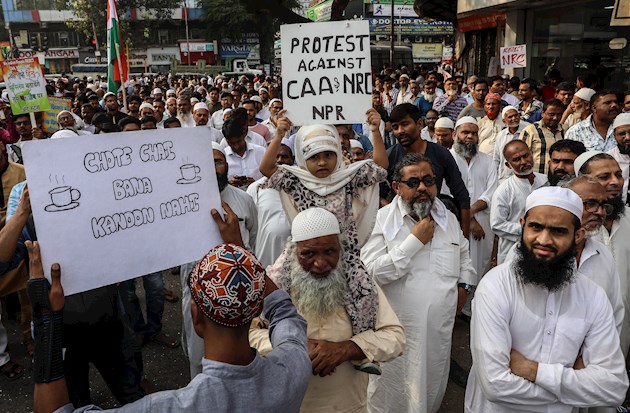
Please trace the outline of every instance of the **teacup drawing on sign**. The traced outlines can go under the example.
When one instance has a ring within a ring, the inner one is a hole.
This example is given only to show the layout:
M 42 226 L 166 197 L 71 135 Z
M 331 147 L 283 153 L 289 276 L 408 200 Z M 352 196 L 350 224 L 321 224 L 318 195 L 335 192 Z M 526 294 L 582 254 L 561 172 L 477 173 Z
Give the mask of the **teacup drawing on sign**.
M 80 191 L 70 186 L 60 186 L 49 191 L 52 203 L 43 208 L 48 212 L 59 212 L 73 209 L 79 206 L 78 200 L 80 199 L 81 195 Z
M 177 184 L 193 184 L 199 182 L 202 177 L 197 174 L 200 173 L 200 167 L 195 165 L 191 163 L 187 163 L 180 167 L 180 172 L 183 177 L 177 180 Z

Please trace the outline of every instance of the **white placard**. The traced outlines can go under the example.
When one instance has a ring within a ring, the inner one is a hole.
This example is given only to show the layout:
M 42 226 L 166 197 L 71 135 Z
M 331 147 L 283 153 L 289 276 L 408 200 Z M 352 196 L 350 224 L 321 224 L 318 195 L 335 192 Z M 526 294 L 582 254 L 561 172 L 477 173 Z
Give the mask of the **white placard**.
M 369 32 L 369 22 L 365 21 L 341 21 L 285 25 L 281 26 L 282 56 L 283 103 L 289 118 L 297 125 L 321 123 L 330 124 L 341 124 L 362 123 L 366 118 L 365 114 L 371 106 L 372 83 Z
M 150 130 L 35 141 L 25 143 L 23 151 L 33 214 L 45 272 L 48 278 L 51 263 L 60 262 L 65 295 L 69 295 L 122 281 L 200 259 L 208 250 L 222 241 L 210 212 L 213 207 L 221 210 L 210 137 L 207 128 L 200 127 Z
M 522 68 L 526 67 L 527 56 L 526 51 L 526 45 L 518 45 L 514 46 L 500 47 L 500 65 L 502 69 L 513 68 Z

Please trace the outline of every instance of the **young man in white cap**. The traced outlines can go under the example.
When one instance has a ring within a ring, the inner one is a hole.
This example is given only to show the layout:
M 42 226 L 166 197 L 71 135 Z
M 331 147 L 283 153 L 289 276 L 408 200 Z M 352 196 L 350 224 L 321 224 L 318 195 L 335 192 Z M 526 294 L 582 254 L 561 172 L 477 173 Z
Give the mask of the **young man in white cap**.
M 267 127 L 272 136 L 276 134 L 275 133 L 277 128 L 276 124 L 277 118 L 279 111 L 283 109 L 283 104 L 281 100 L 276 98 L 270 100 L 268 105 L 269 115 L 267 119 L 262 122 L 263 125 Z
M 258 118 L 262 119 L 263 122 L 268 120 L 271 115 L 270 107 L 271 103 L 269 93 L 267 88 L 261 87 L 258 91 L 258 95 L 261 100 L 261 108 L 258 112 Z
M 501 182 L 512 175 L 511 169 L 505 165 L 505 159 L 503 155 L 503 149 L 508 142 L 519 138 L 523 129 L 524 129 L 531 124 L 520 119 L 520 115 L 517 108 L 513 106 L 506 106 L 502 111 L 501 116 L 506 127 L 499 132 L 496 139 L 494 150 L 492 155 L 498 175 L 499 182 Z
M 567 130 L 574 125 L 584 120 L 591 114 L 590 104 L 590 100 L 595 93 L 595 90 L 586 87 L 580 89 L 575 93 L 571 102 L 567 107 L 560 122 L 564 125 L 565 130 Z
M 401 74 L 399 78 L 399 84 L 398 93 L 396 97 L 396 105 L 404 103 L 414 103 L 407 100 L 411 97 L 412 93 L 409 86 L 410 80 L 409 76 L 406 74 Z
M 197 102 L 193 108 L 193 118 L 195 122 L 195 126 L 200 127 L 206 127 L 210 133 L 212 141 L 218 143 L 224 138 L 220 131 L 208 125 L 209 119 L 209 109 L 205 102 Z
M 441 117 L 435 122 L 434 131 L 434 137 L 437 143 L 447 149 L 451 149 L 453 145 L 453 138 L 454 140 L 453 132 L 455 128 L 454 121 L 447 117 Z
M 141 119 L 148 116 L 154 117 L 155 116 L 154 109 L 152 104 L 147 102 L 142 102 L 139 109 L 139 118 Z
M 576 271 L 575 249 L 586 235 L 581 225 L 583 202 L 577 194 L 565 188 L 549 187 L 536 190 L 527 198 L 524 216 L 520 220 L 522 234 L 515 259 L 489 271 L 477 287 L 471 324 L 471 346 L 473 364 L 466 391 L 465 412 L 525 412 L 544 411 L 571 412 L 580 407 L 615 406 L 623 401 L 629 385 L 611 306 L 605 292 L 598 286 Z
M 494 235 L 491 230 L 490 221 L 490 206 L 493 195 L 498 185 L 497 172 L 491 157 L 478 151 L 478 128 L 476 120 L 472 117 L 466 115 L 457 121 L 455 129 L 455 139 L 451 152 L 457 164 L 470 195 L 471 204 L 470 213 L 470 256 L 478 278 L 474 281 L 475 286 L 488 269 L 493 249 Z M 465 315 L 470 316 L 469 300 L 464 311 Z
M 433 167 L 433 160 L 419 153 L 412 153 L 404 156 L 395 166 L 392 185 L 397 194 L 392 202 L 378 211 L 373 232 L 361 251 L 361 258 L 370 274 L 377 282 L 404 326 L 409 346 L 401 357 L 381 365 L 383 373 L 380 377 L 371 377 L 369 391 L 369 411 L 373 413 L 387 412 L 406 413 L 436 413 L 441 404 L 449 377 L 452 332 L 455 315 L 461 312 L 476 277 L 469 253 L 469 244 L 456 218 L 437 197 L 437 182 Z
M 630 113 L 620 113 L 615 119 L 612 126 L 617 145 L 606 152 L 615 158 L 621 168 L 624 180 L 624 185 L 622 195 L 623 202 L 627 202 L 628 198 L 628 183 L 630 179 Z
M 161 100 L 163 97 L 164 96 L 162 90 L 159 88 L 154 88 L 151 94 L 151 96 L 155 99 Z
M 312 363 L 312 375 L 300 412 L 319 413 L 337 412 L 341 413 L 366 412 L 370 374 L 380 372 L 376 364 L 389 361 L 399 356 L 404 350 L 405 334 L 402 326 L 383 293 L 375 285 L 369 286 L 378 292 L 375 328 L 354 332 L 345 298 L 347 289 L 358 288 L 348 281 L 342 258 L 345 253 L 343 246 L 345 241 L 336 216 L 323 208 L 311 208 L 296 214 L 291 226 L 291 239 L 287 242 L 288 269 L 279 264 L 268 268 L 267 273 L 280 289 L 286 290 L 292 298 L 300 315 L 308 322 L 309 353 Z M 253 322 L 250 332 L 250 344 L 263 354 L 271 350 L 266 320 L 258 319 Z M 368 288 L 366 284 L 359 288 Z
M 493 233 L 499 237 L 497 260 L 498 265 L 503 263 L 510 249 L 518 240 L 521 235 L 521 226 L 518 222 L 525 210 L 525 203 L 527 196 L 540 187 L 548 185 L 547 176 L 533 171 L 533 158 L 529 147 L 521 140 L 514 140 L 507 143 L 502 151 L 506 161 L 506 165 L 512 170 L 513 175 L 503 181 L 497 188 L 491 201 L 490 222 Z

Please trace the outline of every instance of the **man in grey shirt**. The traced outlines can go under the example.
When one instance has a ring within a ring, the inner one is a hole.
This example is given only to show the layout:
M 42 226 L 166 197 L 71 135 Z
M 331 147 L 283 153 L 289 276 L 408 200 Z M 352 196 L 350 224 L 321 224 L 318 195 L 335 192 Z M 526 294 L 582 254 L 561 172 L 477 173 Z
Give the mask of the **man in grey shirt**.
M 224 204 L 227 215 L 225 222 L 214 209 L 212 213 L 218 225 L 225 244 L 218 245 L 202 259 L 193 271 L 188 282 L 193 298 L 191 309 L 195 330 L 204 340 L 205 350 L 202 373 L 196 376 L 185 388 L 155 393 L 110 412 L 279 412 L 298 412 L 310 379 L 312 368 L 307 351 L 306 322 L 296 311 L 288 294 L 278 289 L 252 254 L 238 245 L 242 245 L 237 217 L 228 206 Z M 75 410 L 69 402 L 63 370 L 58 368 L 62 357 L 60 326 L 60 316 L 64 301 L 59 264 L 53 264 L 51 271 L 52 288 L 44 277 L 38 244 L 27 241 L 30 263 L 29 295 L 34 309 L 34 328 L 36 343 L 34 366 L 35 389 L 34 404 L 36 413 L 101 411 L 97 406 L 86 406 Z M 270 322 L 269 332 L 273 350 L 264 357 L 249 346 L 248 333 L 251 320 L 262 312 Z

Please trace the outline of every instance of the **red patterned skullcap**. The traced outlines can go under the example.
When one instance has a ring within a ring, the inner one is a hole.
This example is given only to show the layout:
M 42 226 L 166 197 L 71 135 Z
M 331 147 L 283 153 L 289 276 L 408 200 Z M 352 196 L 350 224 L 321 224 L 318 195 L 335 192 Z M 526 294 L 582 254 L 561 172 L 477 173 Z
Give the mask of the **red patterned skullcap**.
M 192 297 L 199 308 L 211 321 L 227 327 L 237 327 L 245 325 L 262 312 L 265 283 L 265 269 L 249 251 L 232 244 L 221 244 L 209 251 L 195 267 L 190 276 L 188 282 Z
M 500 95 L 496 93 L 491 92 L 487 94 L 484 100 L 484 102 L 488 101 L 490 99 L 494 99 L 498 101 L 499 102 L 501 101 L 501 97 Z

